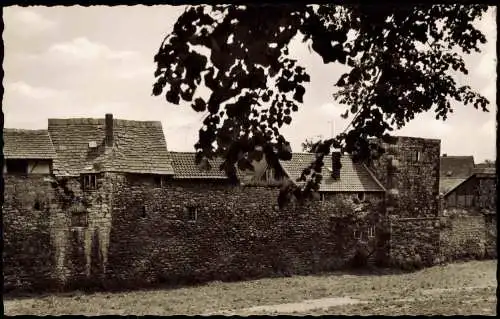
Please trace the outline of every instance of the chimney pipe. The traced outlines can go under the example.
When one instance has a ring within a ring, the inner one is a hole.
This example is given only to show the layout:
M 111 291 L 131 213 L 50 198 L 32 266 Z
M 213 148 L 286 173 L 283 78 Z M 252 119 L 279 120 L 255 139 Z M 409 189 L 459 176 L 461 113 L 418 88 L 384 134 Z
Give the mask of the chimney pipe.
M 447 153 L 445 153 L 441 156 L 443 157 L 447 157 Z
M 337 151 L 333 151 L 335 152 L 332 152 L 332 178 L 338 180 L 340 177 L 340 170 L 342 166 L 341 163 L 341 152 Z
M 113 128 L 113 115 L 111 114 L 106 114 L 105 117 L 105 140 L 106 146 L 111 147 L 113 146 L 114 135 Z

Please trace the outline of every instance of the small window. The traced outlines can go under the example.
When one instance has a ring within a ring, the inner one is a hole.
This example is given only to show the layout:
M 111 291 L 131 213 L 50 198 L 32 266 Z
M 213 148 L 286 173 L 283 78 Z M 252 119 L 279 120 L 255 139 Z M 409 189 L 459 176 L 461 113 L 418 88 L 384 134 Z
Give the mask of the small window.
M 97 178 L 96 174 L 86 174 L 82 176 L 83 180 L 83 189 L 86 190 L 92 190 L 97 188 Z
M 193 206 L 189 206 L 191 207 L 186 207 L 185 212 L 186 212 L 186 216 L 185 217 L 187 221 L 194 222 L 197 220 L 198 214 L 198 208 Z
M 357 194 L 357 199 L 362 202 L 365 201 L 365 193 L 361 192 L 360 192 L 358 193 Z
M 87 227 L 88 225 L 88 216 L 86 211 L 73 211 L 72 214 L 71 219 L 71 223 L 72 227 Z
M 274 170 L 272 168 L 268 168 L 266 171 L 265 175 L 266 181 L 267 182 L 272 182 L 274 179 Z
M 370 238 L 374 238 L 375 236 L 375 228 L 376 227 L 372 226 L 368 228 L 367 233 L 367 237 Z
M 28 172 L 28 164 L 27 160 L 19 159 L 7 159 L 6 161 L 7 173 L 20 174 L 27 174 Z
M 360 231 L 356 230 L 354 230 L 353 235 L 354 238 L 360 240 L 362 237 L 362 233 Z
M 320 199 L 323 203 L 325 200 L 325 194 L 324 193 L 320 193 Z
M 154 181 L 155 187 L 162 188 L 166 186 L 166 182 L 167 180 L 166 176 L 160 175 L 155 175 L 154 177 Z
M 413 151 L 411 157 L 411 161 L 415 163 L 421 161 L 421 155 L 422 155 L 420 151 Z
M 41 210 L 42 208 L 42 206 L 39 200 L 37 200 L 39 199 L 35 200 L 33 208 L 35 209 L 33 210 Z
M 142 218 L 146 218 L 147 214 L 146 212 L 146 208 L 145 205 L 142 205 L 141 216 Z
M 465 207 L 472 207 L 474 204 L 474 196 L 472 195 L 465 195 Z

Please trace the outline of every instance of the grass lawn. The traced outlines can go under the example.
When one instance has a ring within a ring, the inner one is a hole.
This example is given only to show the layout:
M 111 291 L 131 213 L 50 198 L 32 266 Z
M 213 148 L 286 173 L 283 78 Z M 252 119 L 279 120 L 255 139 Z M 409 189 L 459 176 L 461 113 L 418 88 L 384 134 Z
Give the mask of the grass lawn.
M 474 261 L 433 267 L 413 273 L 399 274 L 358 274 L 334 273 L 312 276 L 297 276 L 285 278 L 273 278 L 233 283 L 214 282 L 204 285 L 195 287 L 114 293 L 100 293 L 90 294 L 76 293 L 26 298 L 10 299 L 4 295 L 5 315 L 59 315 L 70 314 L 93 315 L 136 315 L 211 314 L 215 313 L 236 314 L 292 314 L 303 315 L 307 314 L 322 315 L 326 314 L 391 315 L 430 315 L 434 314 L 447 315 L 496 315 L 496 276 L 497 260 L 493 261 Z M 332 298 L 335 297 L 350 297 L 357 303 L 340 305 L 330 301 L 324 303 L 321 298 Z M 275 306 L 288 303 L 297 303 L 284 310 Z M 268 306 L 267 309 L 255 309 L 256 306 Z M 313 307 L 308 300 L 321 299 L 315 301 Z M 308 303 L 310 308 L 300 306 Z

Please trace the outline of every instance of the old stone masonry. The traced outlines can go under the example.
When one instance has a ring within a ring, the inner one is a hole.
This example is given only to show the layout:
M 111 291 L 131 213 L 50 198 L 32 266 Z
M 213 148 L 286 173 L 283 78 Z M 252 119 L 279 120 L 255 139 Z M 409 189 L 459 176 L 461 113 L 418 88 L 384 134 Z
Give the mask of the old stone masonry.
M 213 280 L 233 280 L 278 275 L 301 274 L 351 267 L 363 248 L 367 262 L 385 266 L 410 268 L 428 266 L 451 260 L 469 258 L 496 258 L 496 173 L 493 167 L 477 167 L 469 157 L 440 156 L 440 140 L 398 136 L 390 144 L 379 141 L 387 151 L 380 159 L 367 163 L 354 162 L 347 154 L 334 153 L 326 159 L 319 200 L 305 203 L 294 203 L 280 210 L 276 201 L 280 185 L 286 180 L 296 180 L 302 170 L 313 158 L 313 154 L 295 153 L 290 161 L 280 161 L 279 174 L 267 165 L 265 157 L 253 163 L 254 171 L 238 171 L 239 185 L 230 184 L 223 172 L 219 171 L 220 159 L 212 160 L 212 170 L 202 170 L 194 163 L 194 153 L 168 151 L 161 123 L 114 119 L 110 113 L 103 119 L 74 118 L 70 119 L 49 119 L 47 130 L 4 129 L 4 278 L 4 292 L 28 290 L 75 289 L 92 286 L 104 289 L 143 287 L 160 284 L 192 283 Z M 341 217 L 345 202 L 370 204 L 379 208 L 376 218 L 366 219 L 363 211 L 344 228 L 346 220 Z

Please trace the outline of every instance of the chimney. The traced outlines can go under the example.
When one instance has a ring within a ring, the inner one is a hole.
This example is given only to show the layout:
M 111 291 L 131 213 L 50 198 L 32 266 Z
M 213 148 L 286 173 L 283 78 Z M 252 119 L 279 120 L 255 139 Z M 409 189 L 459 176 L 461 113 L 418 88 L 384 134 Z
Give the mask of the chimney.
M 341 152 L 337 151 L 333 151 L 335 152 L 332 152 L 332 171 L 331 175 L 333 179 L 339 179 L 340 177 L 340 170 L 342 166 L 341 163 Z
M 447 154 L 445 153 L 441 156 L 443 157 L 447 157 Z
M 113 115 L 111 114 L 106 114 L 105 117 L 105 145 L 108 147 L 112 147 L 113 145 L 113 138 L 114 140 L 113 134 L 114 136 L 113 127 Z

